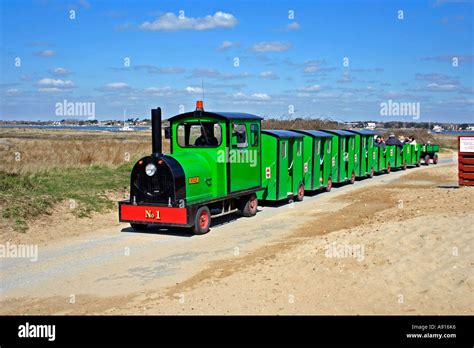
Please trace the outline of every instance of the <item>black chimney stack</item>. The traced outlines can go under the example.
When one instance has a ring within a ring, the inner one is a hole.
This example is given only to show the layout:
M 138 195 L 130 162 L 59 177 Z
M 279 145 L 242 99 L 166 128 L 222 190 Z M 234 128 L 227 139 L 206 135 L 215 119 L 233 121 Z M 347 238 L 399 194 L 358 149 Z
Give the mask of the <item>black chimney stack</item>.
M 151 112 L 152 135 L 152 150 L 153 154 L 157 155 L 162 153 L 162 134 L 161 123 L 162 119 L 161 108 L 159 107 L 156 109 L 152 109 Z

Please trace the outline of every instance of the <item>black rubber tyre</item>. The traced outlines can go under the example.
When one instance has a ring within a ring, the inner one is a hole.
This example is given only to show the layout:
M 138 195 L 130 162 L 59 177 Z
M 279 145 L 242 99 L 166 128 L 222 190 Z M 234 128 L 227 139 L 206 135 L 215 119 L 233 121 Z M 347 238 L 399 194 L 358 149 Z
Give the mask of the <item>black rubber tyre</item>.
M 438 162 L 438 156 L 436 153 L 433 157 L 433 164 L 435 164 L 435 166 Z
M 328 183 L 326 187 L 325 188 L 326 192 L 330 192 L 332 188 L 332 180 L 330 176 L 328 179 Z
M 295 201 L 303 201 L 304 197 L 304 186 L 301 182 L 298 187 L 297 195 L 294 196 Z
M 148 226 L 145 224 L 134 223 L 130 223 L 130 226 L 136 231 L 146 231 Z
M 428 155 L 427 154 L 424 158 L 425 165 L 429 165 L 430 163 L 430 156 Z
M 209 230 L 211 222 L 211 216 L 209 208 L 206 206 L 202 206 L 204 207 L 201 207 L 197 210 L 194 222 L 194 226 L 192 230 L 194 234 L 199 235 L 205 234 L 210 231 Z
M 247 217 L 251 217 L 256 215 L 257 213 L 258 204 L 258 200 L 255 194 L 253 194 L 249 196 L 244 201 L 242 197 L 243 202 L 241 203 L 240 210 L 242 216 Z

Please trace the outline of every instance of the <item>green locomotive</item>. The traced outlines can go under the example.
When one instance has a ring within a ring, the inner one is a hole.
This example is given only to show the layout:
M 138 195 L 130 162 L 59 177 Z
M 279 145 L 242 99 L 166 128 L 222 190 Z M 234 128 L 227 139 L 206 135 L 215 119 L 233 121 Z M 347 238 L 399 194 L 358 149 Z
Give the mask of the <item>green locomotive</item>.
M 137 230 L 144 230 L 150 224 L 171 227 L 191 227 L 196 235 L 208 232 L 212 217 L 239 211 L 245 216 L 254 216 L 257 212 L 257 193 L 261 188 L 261 118 L 255 115 L 240 113 L 218 113 L 204 111 L 201 103 L 195 111 L 178 115 L 170 118 L 170 155 L 162 154 L 161 109 L 152 110 L 152 123 L 153 151 L 152 155 L 140 159 L 133 168 L 131 178 L 130 200 L 119 202 L 120 221 L 130 222 L 132 227 Z
M 405 169 L 409 166 L 419 166 L 421 156 L 425 155 L 425 163 L 431 159 L 437 164 L 438 145 L 411 145 L 378 147 L 374 143 L 373 132 L 364 130 L 261 130 L 261 117 L 245 113 L 221 112 L 209 112 L 204 110 L 202 102 L 198 101 L 196 110 L 169 118 L 170 126 L 165 132 L 165 136 L 170 142 L 170 154 L 162 154 L 161 108 L 152 109 L 152 154 L 140 159 L 132 168 L 129 199 L 119 202 L 119 221 L 130 223 L 135 230 L 145 230 L 149 225 L 190 228 L 196 234 L 204 234 L 210 230 L 211 218 L 239 211 L 245 217 L 256 216 L 259 199 L 263 201 L 303 200 L 306 191 L 331 190 L 333 183 L 354 183 L 356 177 L 371 177 L 378 172 L 390 172 L 391 168 Z

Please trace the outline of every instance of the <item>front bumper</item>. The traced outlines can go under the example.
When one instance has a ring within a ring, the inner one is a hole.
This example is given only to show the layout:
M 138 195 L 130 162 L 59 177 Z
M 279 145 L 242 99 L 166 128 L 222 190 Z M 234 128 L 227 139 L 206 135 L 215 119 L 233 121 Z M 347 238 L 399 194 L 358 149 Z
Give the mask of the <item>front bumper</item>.
M 132 204 L 128 201 L 121 201 L 119 204 L 119 221 L 124 222 L 148 224 L 152 224 L 164 226 L 190 226 L 188 219 L 190 215 L 187 208 L 179 208 L 154 205 L 136 205 Z

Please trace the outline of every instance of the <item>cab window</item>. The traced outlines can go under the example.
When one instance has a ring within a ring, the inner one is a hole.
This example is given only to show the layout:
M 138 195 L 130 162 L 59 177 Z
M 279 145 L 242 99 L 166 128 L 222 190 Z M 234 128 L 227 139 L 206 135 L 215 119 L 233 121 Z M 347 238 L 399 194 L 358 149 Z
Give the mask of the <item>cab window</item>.
M 239 148 L 243 148 L 248 146 L 247 135 L 246 127 L 245 124 L 234 124 L 233 126 L 232 139 L 232 145 L 235 147 Z
M 258 124 L 251 124 L 250 128 L 251 146 L 254 147 L 258 146 L 258 138 L 259 134 L 258 129 Z
M 178 125 L 177 130 L 177 142 L 180 147 L 217 147 L 221 144 L 222 136 L 221 128 L 220 124 L 213 122 L 187 122 Z

